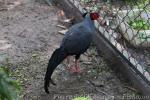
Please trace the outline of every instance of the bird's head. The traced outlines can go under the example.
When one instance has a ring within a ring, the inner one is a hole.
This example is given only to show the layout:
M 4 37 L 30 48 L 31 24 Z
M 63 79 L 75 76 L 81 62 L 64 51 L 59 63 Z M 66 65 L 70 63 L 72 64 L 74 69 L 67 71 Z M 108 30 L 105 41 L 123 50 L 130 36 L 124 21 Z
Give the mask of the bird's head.
M 85 13 L 81 16 L 84 17 L 84 18 L 89 15 L 91 19 L 92 20 L 96 20 L 100 17 L 98 13 L 96 12 L 93 12 L 89 13 Z

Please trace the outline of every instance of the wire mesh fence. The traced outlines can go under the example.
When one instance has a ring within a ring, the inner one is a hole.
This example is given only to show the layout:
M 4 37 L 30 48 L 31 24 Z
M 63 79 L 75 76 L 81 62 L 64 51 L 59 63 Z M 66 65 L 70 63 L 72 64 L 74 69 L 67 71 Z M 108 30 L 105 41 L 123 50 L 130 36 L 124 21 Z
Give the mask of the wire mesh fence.
M 148 0 L 70 0 L 82 13 L 95 11 L 99 12 L 99 13 L 101 17 L 99 21 L 95 21 L 95 25 L 102 35 L 120 52 L 133 66 L 133 70 L 137 72 L 140 77 L 141 77 L 149 83 L 150 83 L 150 33 L 150 1 Z

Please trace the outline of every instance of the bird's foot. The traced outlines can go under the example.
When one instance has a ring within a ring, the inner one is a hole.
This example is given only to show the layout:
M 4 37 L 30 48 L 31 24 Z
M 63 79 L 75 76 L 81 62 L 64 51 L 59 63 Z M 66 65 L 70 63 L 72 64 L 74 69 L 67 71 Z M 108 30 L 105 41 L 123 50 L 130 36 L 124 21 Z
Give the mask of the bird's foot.
M 72 73 L 80 73 L 81 72 L 80 67 L 78 67 L 71 65 L 73 66 L 68 67 L 67 69 Z

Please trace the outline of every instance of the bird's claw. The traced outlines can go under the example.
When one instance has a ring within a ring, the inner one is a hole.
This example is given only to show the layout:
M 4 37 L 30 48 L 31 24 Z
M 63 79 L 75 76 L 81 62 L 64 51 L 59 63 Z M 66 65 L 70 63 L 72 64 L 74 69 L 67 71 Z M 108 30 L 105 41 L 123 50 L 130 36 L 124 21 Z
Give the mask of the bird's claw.
M 46 80 L 44 85 L 44 89 L 47 94 L 49 94 L 49 89 L 48 91 L 49 83 L 49 82 L 53 85 L 57 85 L 56 84 L 51 78 L 50 81 L 49 81 Z

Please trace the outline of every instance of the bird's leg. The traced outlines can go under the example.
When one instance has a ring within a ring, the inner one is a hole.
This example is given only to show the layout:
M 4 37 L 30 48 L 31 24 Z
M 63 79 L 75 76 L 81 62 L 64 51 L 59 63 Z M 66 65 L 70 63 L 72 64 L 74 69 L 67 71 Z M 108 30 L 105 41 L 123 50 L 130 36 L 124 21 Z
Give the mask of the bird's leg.
M 75 59 L 75 72 L 79 73 L 80 72 L 80 68 L 78 59 Z
M 78 58 L 79 60 L 80 55 L 76 55 L 75 58 L 74 65 L 73 65 L 68 68 L 70 72 L 75 73 L 79 73 L 80 71 L 79 63 Z
M 70 65 L 70 59 L 69 55 L 66 59 L 67 69 L 69 69 Z
M 78 60 L 76 59 L 75 58 L 74 64 L 72 66 L 68 67 L 68 70 L 72 73 L 80 73 L 80 69 Z
M 73 72 L 73 70 L 70 63 L 70 58 L 69 55 L 66 59 L 67 67 L 66 69 L 72 72 Z
M 70 59 L 71 58 L 67 57 L 67 64 L 70 65 Z

